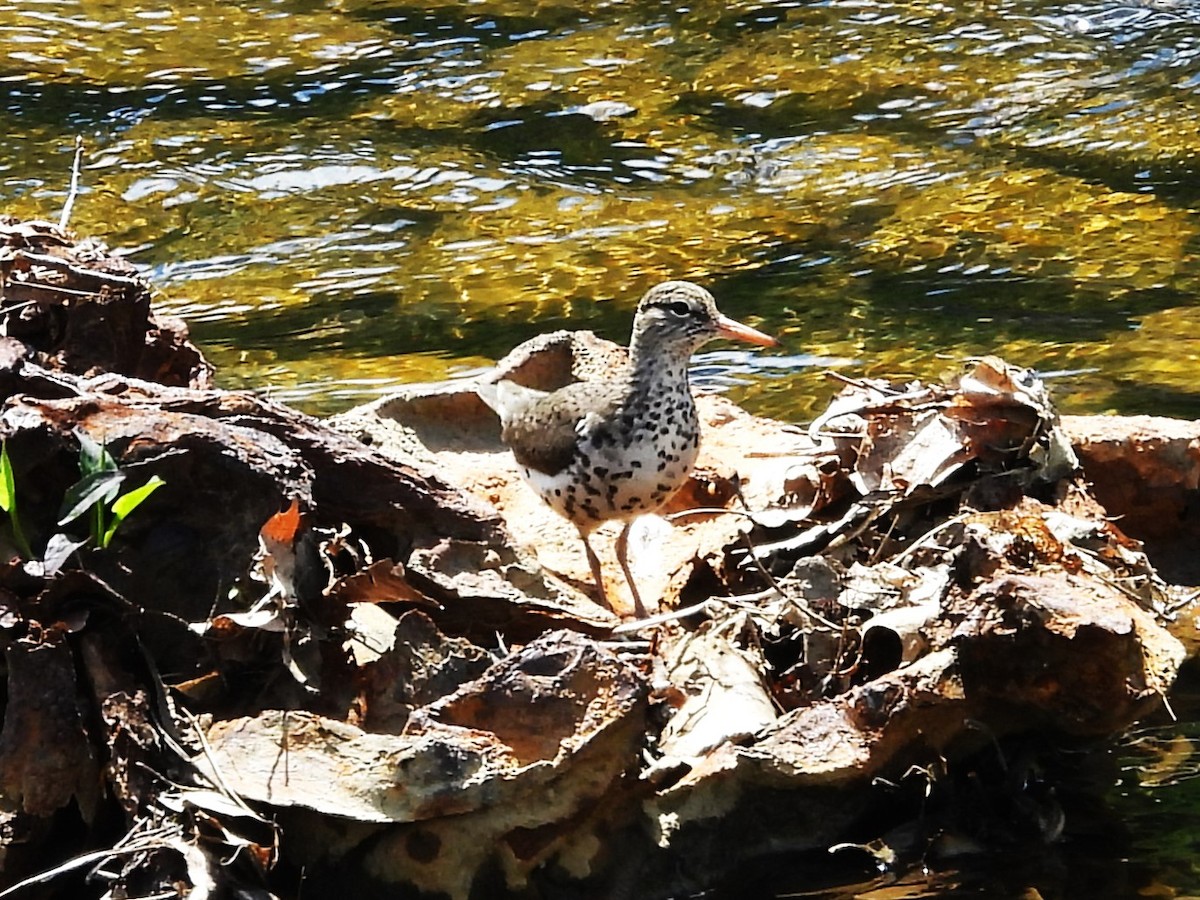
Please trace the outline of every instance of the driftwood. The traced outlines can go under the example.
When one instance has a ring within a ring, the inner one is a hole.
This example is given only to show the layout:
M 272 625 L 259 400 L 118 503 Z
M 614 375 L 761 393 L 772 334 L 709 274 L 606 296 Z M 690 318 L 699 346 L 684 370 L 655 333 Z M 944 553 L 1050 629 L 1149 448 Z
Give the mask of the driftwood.
M 185 884 L 200 895 L 231 887 L 283 896 L 394 896 L 404 889 L 452 896 L 558 896 L 564 883 L 605 896 L 673 897 L 762 852 L 843 847 L 872 864 L 934 854 L 947 840 L 984 839 L 953 813 L 962 773 L 1007 811 L 1010 831 L 1050 841 L 1063 829 L 1064 809 L 1029 779 L 983 778 L 987 758 L 1016 767 L 1015 743 L 1035 737 L 1044 748 L 1106 739 L 1161 706 L 1195 633 L 1189 592 L 1165 583 L 1155 567 L 1171 533 L 1147 534 L 1149 555 L 1109 517 L 1137 535 L 1198 496 L 1200 427 L 1141 425 L 1158 443 L 1083 419 L 1062 427 L 1036 377 L 993 359 L 974 361 L 951 386 L 850 383 L 810 429 L 754 418 L 719 398 L 703 398 L 704 452 L 696 474 L 662 514 L 639 522 L 630 552 L 643 597 L 660 600 L 644 621 L 596 606 L 578 539 L 521 484 L 494 421 L 466 383 L 419 387 L 325 423 L 252 395 L 211 390 L 208 368 L 179 325 L 161 342 L 135 273 L 51 226 L 7 223 L 0 348 L 1 422 L 28 554 L 8 517 L 0 531 L 0 627 L 7 689 L 0 739 L 0 847 L 3 885 L 29 877 L 76 885 L 77 895 L 144 896 Z M 164 482 L 102 548 L 60 520 L 85 435 L 106 446 L 131 483 L 156 475 Z M 588 335 L 560 333 L 523 347 L 502 364 L 514 378 L 546 388 L 607 366 L 620 351 Z M 945 815 L 916 817 L 929 796 L 947 798 Z
M 0 289 L 5 311 L 5 334 L 20 339 L 44 366 L 74 374 L 117 373 L 165 384 L 202 388 L 211 386 L 212 368 L 187 338 L 187 328 L 181 320 L 152 313 L 150 288 L 131 263 L 107 253 L 98 243 L 75 240 L 70 234 L 49 223 L 20 221 L 0 216 Z

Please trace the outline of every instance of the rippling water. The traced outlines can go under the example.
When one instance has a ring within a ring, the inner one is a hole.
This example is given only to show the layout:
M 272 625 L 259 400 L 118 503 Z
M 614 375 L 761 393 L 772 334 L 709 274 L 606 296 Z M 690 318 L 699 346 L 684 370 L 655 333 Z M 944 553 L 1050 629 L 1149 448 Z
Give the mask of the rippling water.
M 696 375 L 760 411 L 803 421 L 835 390 L 824 373 L 937 379 L 966 356 L 993 353 L 1052 374 L 1062 408 L 1200 416 L 1200 239 L 1200 5 L 1194 0 L 1145 0 L 1131 3 L 931 2 L 476 2 L 412 5 L 382 0 L 248 0 L 244 2 L 0 1 L 3 100 L 0 158 L 4 210 L 25 217 L 56 218 L 66 196 L 75 136 L 86 139 L 82 190 L 71 224 L 128 254 L 159 287 L 158 307 L 186 316 L 226 385 L 260 387 L 316 412 L 333 412 L 405 382 L 473 372 L 540 330 L 583 326 L 624 341 L 638 295 L 658 279 L 690 278 L 711 287 L 725 311 L 785 337 L 785 349 L 763 353 L 717 349 L 699 358 Z
M 86 138 L 85 188 L 72 222 L 127 252 L 161 288 L 160 306 L 186 316 L 229 385 L 264 386 L 315 411 L 332 411 L 404 381 L 441 377 L 482 366 L 536 331 L 574 324 L 623 340 L 637 295 L 657 279 L 686 277 L 708 284 L 728 311 L 784 335 L 788 348 L 777 357 L 725 353 L 702 360 L 752 408 L 805 419 L 832 389 L 820 373 L 832 363 L 848 374 L 938 377 L 965 355 L 999 352 L 1018 363 L 1058 373 L 1058 396 L 1065 409 L 1200 413 L 1194 386 L 1200 319 L 1195 311 L 1200 11 L 1194 2 L 1159 0 L 1135 4 L 969 3 L 469 3 L 419 7 L 388 2 L 117 3 L 28 0 L 0 6 L 6 127 L 0 135 L 5 208 L 24 216 L 55 216 L 65 197 L 74 135 Z

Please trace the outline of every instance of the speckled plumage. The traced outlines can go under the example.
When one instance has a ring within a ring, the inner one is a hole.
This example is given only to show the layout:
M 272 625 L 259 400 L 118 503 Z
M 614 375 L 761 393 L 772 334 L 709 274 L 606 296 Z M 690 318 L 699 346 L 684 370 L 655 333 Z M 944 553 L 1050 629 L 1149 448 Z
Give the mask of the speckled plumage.
M 603 522 L 615 518 L 627 522 L 616 549 L 628 579 L 629 574 L 624 552 L 629 520 L 660 507 L 683 484 L 695 461 L 699 446 L 699 422 L 687 375 L 689 358 L 703 343 L 722 335 L 769 346 L 774 340 L 720 314 L 709 291 L 691 283 L 674 281 L 656 285 L 640 301 L 633 325 L 628 365 L 602 379 L 576 383 L 546 394 L 506 381 L 481 384 L 478 394 L 501 418 L 503 441 L 512 451 L 527 481 L 550 506 L 576 525 L 584 541 L 594 578 L 604 596 L 599 564 L 587 540 L 589 532 Z

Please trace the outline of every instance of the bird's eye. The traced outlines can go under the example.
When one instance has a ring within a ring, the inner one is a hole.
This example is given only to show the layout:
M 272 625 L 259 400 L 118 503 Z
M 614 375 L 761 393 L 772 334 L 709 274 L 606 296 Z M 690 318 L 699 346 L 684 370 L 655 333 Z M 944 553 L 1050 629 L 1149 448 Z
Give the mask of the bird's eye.
M 691 311 L 689 305 L 683 301 L 676 301 L 669 304 L 668 308 L 673 315 L 680 317 L 685 317 L 689 316 Z

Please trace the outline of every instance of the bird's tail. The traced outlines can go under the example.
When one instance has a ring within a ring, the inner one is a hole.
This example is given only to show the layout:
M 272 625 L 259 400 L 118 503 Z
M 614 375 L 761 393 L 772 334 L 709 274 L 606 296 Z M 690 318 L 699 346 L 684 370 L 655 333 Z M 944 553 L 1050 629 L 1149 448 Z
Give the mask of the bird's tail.
M 502 424 L 506 424 L 539 399 L 545 396 L 545 392 L 526 387 L 505 379 L 489 380 L 485 378 L 475 383 L 475 392 L 483 402 L 497 414 Z

